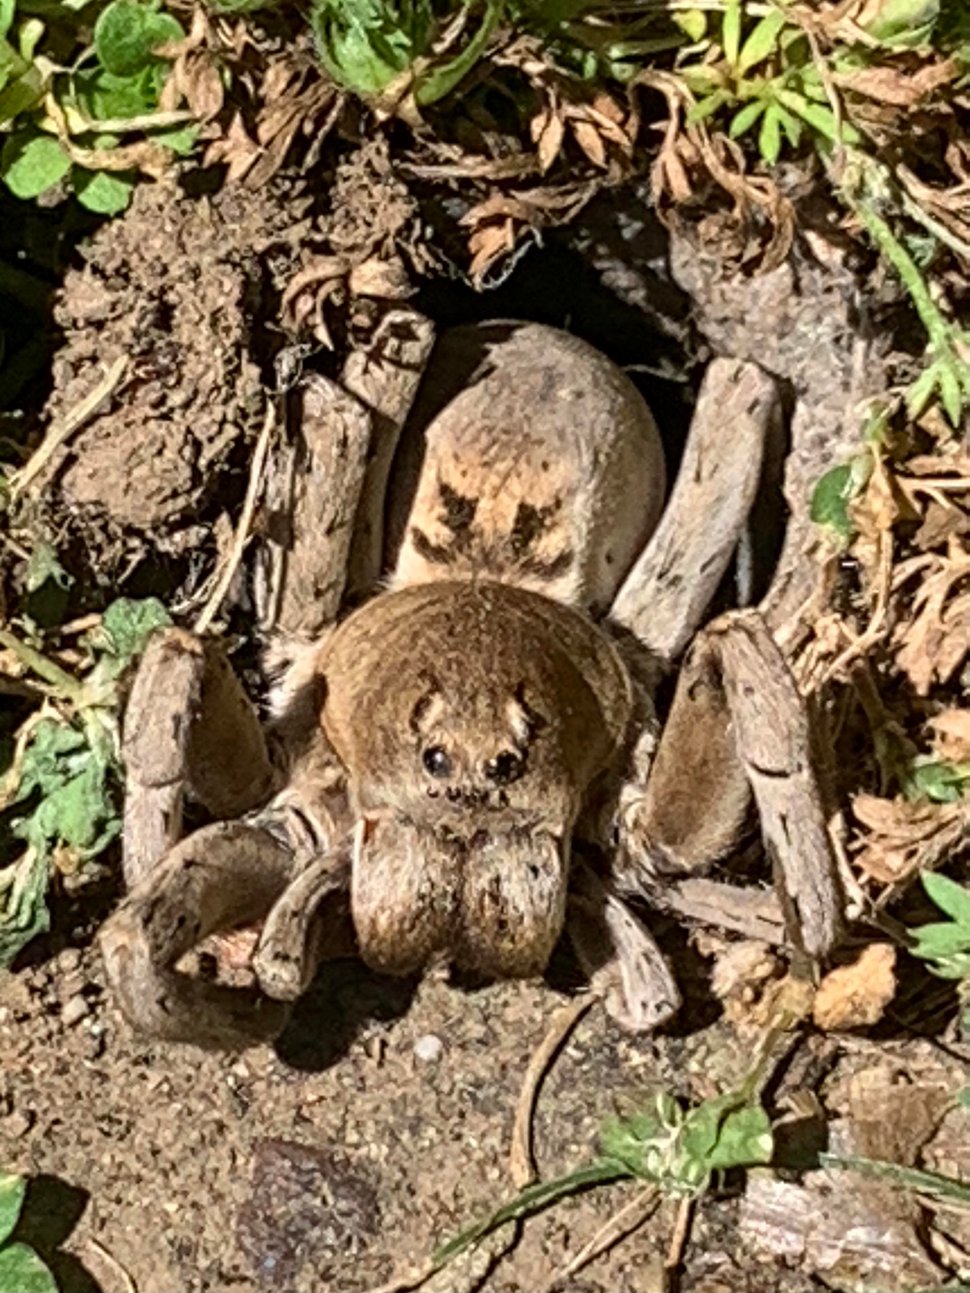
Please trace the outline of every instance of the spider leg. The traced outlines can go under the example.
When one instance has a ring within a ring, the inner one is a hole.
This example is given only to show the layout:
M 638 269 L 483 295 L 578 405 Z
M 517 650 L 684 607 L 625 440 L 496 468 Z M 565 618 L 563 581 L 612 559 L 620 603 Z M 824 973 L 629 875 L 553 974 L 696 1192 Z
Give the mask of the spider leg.
M 616 595 L 610 615 L 614 624 L 629 631 L 650 656 L 668 667 L 682 652 L 700 624 L 708 604 L 729 565 L 757 491 L 766 439 L 781 410 L 779 385 L 768 373 L 750 362 L 718 357 L 709 365 L 701 387 L 682 462 L 668 505 L 653 535 Z
M 134 887 L 100 932 L 100 944 L 108 978 L 123 1012 L 134 1027 L 155 1037 L 217 1047 L 237 1048 L 273 1038 L 284 1028 L 289 1008 L 265 998 L 260 991 L 212 984 L 179 972 L 177 962 L 208 935 L 262 919 L 283 891 L 294 867 L 292 848 L 264 828 L 245 821 L 217 823 L 200 829 L 173 848 Z
M 392 309 L 382 318 L 368 343 L 350 352 L 340 383 L 308 372 L 293 393 L 295 417 L 286 419 L 291 432 L 276 448 L 267 474 L 265 536 L 255 567 L 255 593 L 261 627 L 289 638 L 314 639 L 334 622 L 345 597 L 357 598 L 374 589 L 381 572 L 385 493 L 393 455 L 434 340 L 431 324 L 414 310 Z
M 771 860 L 791 940 L 814 958 L 825 958 L 839 939 L 842 919 L 842 896 L 827 827 L 823 797 L 816 777 L 808 710 L 785 660 L 759 611 L 749 610 L 724 614 L 705 632 L 686 668 L 658 751 L 647 792 L 621 822 L 621 847 L 644 888 L 650 888 L 651 873 L 671 865 L 693 870 L 729 853 L 743 825 L 746 782 L 754 796 L 765 847 Z
M 296 876 L 273 907 L 264 926 L 254 961 L 254 968 L 261 987 L 268 996 L 279 1001 L 295 1001 L 308 987 L 321 961 L 354 954 L 355 946 L 349 903 L 351 852 L 349 847 L 337 847 L 316 858 Z
M 651 1031 L 669 1020 L 680 1009 L 681 997 L 672 973 L 662 953 L 645 926 L 612 886 L 587 865 L 576 862 L 569 901 L 567 930 L 580 963 L 592 986 L 603 993 L 609 1013 L 624 1027 L 633 1031 Z
M 274 787 L 274 773 L 257 715 L 217 643 L 174 628 L 155 632 L 144 652 L 135 677 L 124 720 L 122 750 L 126 774 L 122 868 L 128 888 L 136 886 L 175 845 L 182 835 L 182 802 L 188 790 L 216 817 L 229 818 L 242 814 L 268 798 Z

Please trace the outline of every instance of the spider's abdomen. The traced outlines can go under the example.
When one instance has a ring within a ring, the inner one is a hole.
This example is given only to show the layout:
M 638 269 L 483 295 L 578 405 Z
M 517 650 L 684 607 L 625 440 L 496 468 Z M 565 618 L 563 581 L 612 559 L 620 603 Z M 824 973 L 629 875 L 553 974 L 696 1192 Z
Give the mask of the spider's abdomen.
M 663 502 L 665 481 L 662 449 L 652 415 L 630 379 L 612 362 L 584 342 L 560 330 L 536 324 L 493 323 L 455 330 L 442 340 L 436 362 L 455 378 L 462 367 L 462 387 L 431 420 L 423 437 L 423 459 L 394 567 L 392 586 L 479 577 L 517 585 L 596 614 L 606 612 L 621 581 L 656 524 Z

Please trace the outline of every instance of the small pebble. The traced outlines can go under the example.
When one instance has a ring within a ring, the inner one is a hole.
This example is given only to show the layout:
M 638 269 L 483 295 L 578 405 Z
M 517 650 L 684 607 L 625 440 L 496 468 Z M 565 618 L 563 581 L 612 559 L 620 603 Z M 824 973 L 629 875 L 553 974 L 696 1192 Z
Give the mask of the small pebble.
M 83 995 L 77 993 L 66 1002 L 62 1011 L 62 1022 L 69 1027 L 76 1025 L 90 1013 L 90 1007 Z
M 438 1036 L 429 1033 L 418 1038 L 413 1047 L 413 1053 L 418 1060 L 425 1063 L 432 1063 L 439 1060 L 444 1050 L 444 1044 Z
M 34 1121 L 34 1115 L 17 1109 L 2 1121 L 3 1132 L 13 1139 L 17 1139 L 27 1134 L 33 1125 Z
M 70 947 L 61 951 L 56 958 L 57 970 L 63 973 L 69 973 L 80 968 L 82 961 L 82 954 L 79 948 Z

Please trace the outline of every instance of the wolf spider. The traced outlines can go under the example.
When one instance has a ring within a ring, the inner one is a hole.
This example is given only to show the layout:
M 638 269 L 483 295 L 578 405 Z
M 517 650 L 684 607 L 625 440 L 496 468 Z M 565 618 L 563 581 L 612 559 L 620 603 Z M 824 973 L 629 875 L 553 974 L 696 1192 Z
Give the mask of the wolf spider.
M 541 975 L 563 930 L 614 1014 L 633 1029 L 654 1028 L 680 1006 L 677 984 L 643 920 L 644 905 L 667 905 L 694 873 L 731 854 L 748 826 L 752 796 L 783 903 L 785 938 L 813 959 L 825 958 L 839 935 L 841 900 L 813 765 L 808 717 L 782 653 L 758 609 L 732 610 L 696 633 L 734 555 L 757 489 L 766 437 L 781 415 L 776 383 L 754 364 L 718 357 L 706 370 L 675 486 L 666 500 L 663 449 L 650 411 L 628 376 L 582 340 L 543 325 L 497 322 L 452 330 L 436 341 L 422 316 L 400 309 L 385 316 L 369 346 L 351 353 L 340 382 L 304 377 L 293 431 L 276 449 L 264 499 L 265 535 L 257 564 L 258 618 L 274 628 L 280 676 L 265 729 L 214 639 L 171 628 L 153 636 L 133 683 L 123 734 L 127 779 L 123 865 L 129 894 L 101 932 L 108 977 L 128 1020 L 153 1036 L 232 1048 L 275 1036 L 324 958 L 357 954 L 373 969 L 403 976 L 439 963 L 485 979 Z M 186 971 L 184 957 L 210 936 L 261 923 L 248 985 L 232 985 Z M 728 924 L 740 887 L 706 881 L 711 919 Z M 217 820 L 181 839 L 186 794 Z M 659 682 L 676 670 L 677 682 L 662 731 L 653 708 Z

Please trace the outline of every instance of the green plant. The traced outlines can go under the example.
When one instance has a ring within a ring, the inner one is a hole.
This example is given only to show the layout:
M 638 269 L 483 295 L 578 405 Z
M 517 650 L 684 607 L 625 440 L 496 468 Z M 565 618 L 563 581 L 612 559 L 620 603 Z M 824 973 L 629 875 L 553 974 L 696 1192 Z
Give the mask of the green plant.
M 21 1216 L 26 1195 L 27 1183 L 23 1176 L 0 1174 L 0 1289 L 15 1293 L 58 1293 L 58 1286 L 51 1272 L 32 1247 L 20 1242 L 11 1242 L 11 1238 Z
M 970 891 L 947 877 L 936 872 L 924 872 L 921 877 L 923 886 L 932 901 L 948 919 L 925 924 L 911 930 L 913 954 L 925 962 L 933 973 L 947 979 L 964 980 L 970 977 Z
M 172 156 L 192 150 L 196 133 L 186 112 L 161 112 L 158 107 L 172 65 L 155 51 L 185 36 L 181 24 L 155 0 L 66 0 L 58 5 L 39 0 L 0 0 L 0 130 L 7 135 L 0 157 L 0 174 L 12 193 L 21 198 L 36 198 L 64 181 L 84 206 L 98 213 L 113 214 L 125 208 L 139 173 L 158 174 Z
M 714 1172 L 769 1163 L 773 1153 L 773 1137 L 769 1116 L 753 1097 L 754 1078 L 740 1087 L 687 1109 L 670 1093 L 660 1092 L 649 1110 L 606 1122 L 600 1132 L 600 1154 L 591 1162 L 561 1177 L 529 1186 L 482 1221 L 465 1230 L 441 1246 L 434 1255 L 435 1266 L 443 1266 L 508 1222 L 525 1218 L 569 1196 L 595 1186 L 632 1178 L 656 1187 L 658 1194 L 683 1198 L 697 1198 L 707 1190 Z
M 321 61 L 336 82 L 363 96 L 377 96 L 405 83 L 417 105 L 427 106 L 445 97 L 477 63 L 506 8 L 505 0 L 486 0 L 481 4 L 436 3 L 432 0 L 358 0 L 350 5 L 341 0 L 313 0 L 309 14 Z
M 50 699 L 22 729 L 10 767 L 0 788 L 0 826 L 12 845 L 19 842 L 24 851 L 0 869 L 0 966 L 9 964 L 25 944 L 49 926 L 46 895 L 53 866 L 67 871 L 102 852 L 120 831 L 119 794 L 120 774 L 118 718 L 120 680 L 154 628 L 169 622 L 169 616 L 159 601 L 119 599 L 106 609 L 99 629 L 89 638 L 91 665 L 83 679 L 76 679 L 43 654 L 5 629 L 0 631 L 0 645 L 12 650 L 43 683 Z

